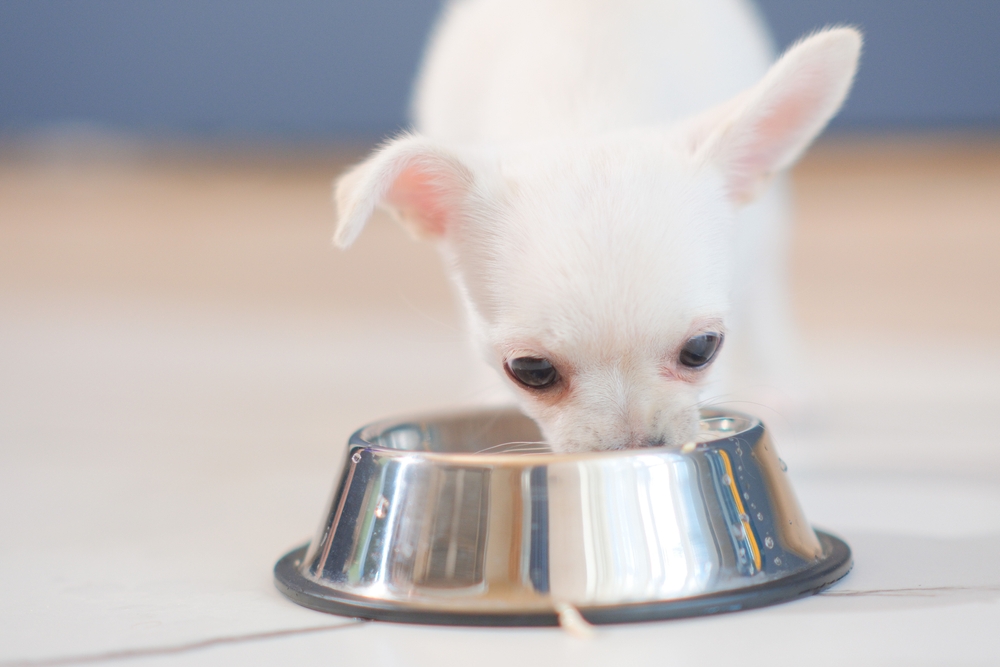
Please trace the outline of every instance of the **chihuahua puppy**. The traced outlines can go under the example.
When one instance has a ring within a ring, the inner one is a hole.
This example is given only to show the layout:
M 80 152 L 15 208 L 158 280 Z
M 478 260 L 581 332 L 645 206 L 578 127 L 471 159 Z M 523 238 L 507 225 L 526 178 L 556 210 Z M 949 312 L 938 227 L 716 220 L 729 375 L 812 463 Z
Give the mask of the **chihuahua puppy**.
M 436 240 L 458 290 L 474 341 L 557 452 L 685 444 L 697 437 L 699 404 L 717 365 L 757 367 L 765 383 L 779 384 L 788 376 L 793 349 L 781 273 L 787 214 L 784 188 L 765 185 L 794 162 L 840 107 L 852 85 L 862 40 L 853 28 L 826 29 L 800 41 L 773 64 L 765 29 L 745 0 L 461 0 L 449 4 L 434 34 L 418 82 L 415 100 L 416 132 L 394 138 L 338 180 L 334 194 L 339 219 L 334 243 L 345 248 L 355 240 L 377 206 L 386 209 L 417 237 Z

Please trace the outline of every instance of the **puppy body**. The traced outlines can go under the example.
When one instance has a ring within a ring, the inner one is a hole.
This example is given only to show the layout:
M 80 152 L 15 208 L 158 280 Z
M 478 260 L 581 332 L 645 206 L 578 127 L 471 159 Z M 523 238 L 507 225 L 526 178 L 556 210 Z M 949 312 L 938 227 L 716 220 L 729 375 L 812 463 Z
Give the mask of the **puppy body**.
M 667 125 L 721 103 L 758 82 L 775 57 L 767 34 L 752 6 L 743 0 L 459 0 L 448 5 L 432 37 L 416 86 L 413 113 L 417 130 L 425 136 L 453 144 L 500 144 L 533 139 L 574 138 L 627 128 Z
M 393 140 L 337 183 L 338 244 L 349 245 L 377 205 L 387 208 L 416 235 L 437 239 L 465 307 L 472 334 L 489 365 L 505 374 L 523 409 L 538 421 L 547 439 L 560 452 L 683 443 L 696 436 L 698 405 L 713 366 L 743 364 L 768 384 L 788 377 L 792 345 L 781 272 L 787 221 L 783 188 L 762 186 L 799 155 L 843 102 L 856 66 L 861 37 L 849 28 L 820 33 L 796 47 L 768 71 L 772 50 L 752 6 L 737 0 L 466 0 L 449 5 L 435 33 L 418 83 L 414 111 L 418 133 Z M 727 349 L 716 364 L 694 367 L 683 362 L 686 343 L 703 335 L 727 335 Z M 558 373 L 558 380 L 541 389 L 523 385 L 510 370 L 511 359 L 546 360 Z

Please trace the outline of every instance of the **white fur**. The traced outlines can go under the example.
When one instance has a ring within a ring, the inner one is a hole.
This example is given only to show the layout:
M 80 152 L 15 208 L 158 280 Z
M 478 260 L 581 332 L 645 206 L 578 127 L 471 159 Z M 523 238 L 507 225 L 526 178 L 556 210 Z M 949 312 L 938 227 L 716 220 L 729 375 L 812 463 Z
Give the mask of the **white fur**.
M 556 450 L 567 451 L 685 443 L 696 434 L 698 404 L 709 373 L 681 368 L 676 355 L 689 337 L 702 331 L 726 331 L 727 345 L 716 366 L 743 364 L 768 383 L 788 378 L 793 345 L 781 275 L 787 220 L 783 187 L 763 187 L 797 158 L 838 109 L 850 88 L 860 49 L 860 34 L 847 27 L 821 32 L 796 45 L 771 68 L 768 40 L 751 6 L 738 0 L 466 0 L 449 5 L 432 41 L 417 87 L 415 112 L 418 134 L 398 137 L 339 180 L 336 190 L 339 224 L 335 240 L 343 247 L 355 239 L 376 206 L 385 206 L 415 234 L 437 239 L 464 303 L 472 335 L 495 370 L 518 355 L 551 359 L 563 378 L 557 390 L 531 392 L 505 380 Z

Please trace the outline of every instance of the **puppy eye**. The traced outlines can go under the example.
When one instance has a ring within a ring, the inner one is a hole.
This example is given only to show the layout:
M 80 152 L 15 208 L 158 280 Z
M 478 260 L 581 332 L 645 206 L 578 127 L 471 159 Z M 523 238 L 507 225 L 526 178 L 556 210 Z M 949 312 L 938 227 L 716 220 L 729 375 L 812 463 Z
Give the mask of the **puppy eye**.
M 716 333 L 703 333 L 691 338 L 686 342 L 679 355 L 679 360 L 681 364 L 689 368 L 696 369 L 706 366 L 713 360 L 720 348 L 723 340 L 722 334 Z
M 506 364 L 506 370 L 511 377 L 523 386 L 533 389 L 545 389 L 555 384 L 559 378 L 559 374 L 553 365 L 545 358 L 521 357 L 509 360 Z

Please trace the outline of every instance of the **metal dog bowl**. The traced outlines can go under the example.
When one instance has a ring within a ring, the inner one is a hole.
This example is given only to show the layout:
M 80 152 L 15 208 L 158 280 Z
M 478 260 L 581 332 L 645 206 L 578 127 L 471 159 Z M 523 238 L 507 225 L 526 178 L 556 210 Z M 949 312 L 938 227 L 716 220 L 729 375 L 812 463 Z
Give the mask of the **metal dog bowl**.
M 351 437 L 343 472 L 315 541 L 284 556 L 275 567 L 276 586 L 291 599 L 304 606 L 341 615 L 393 621 L 470 625 L 556 625 L 556 610 L 572 604 L 591 624 L 642 621 L 723 612 L 768 605 L 816 593 L 842 578 L 852 566 L 850 548 L 837 537 L 809 528 L 766 430 L 757 419 L 734 413 L 703 410 L 699 442 L 683 447 L 580 454 L 516 453 L 520 445 L 542 439 L 533 421 L 513 410 L 488 410 L 441 417 L 380 423 L 364 427 Z

